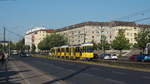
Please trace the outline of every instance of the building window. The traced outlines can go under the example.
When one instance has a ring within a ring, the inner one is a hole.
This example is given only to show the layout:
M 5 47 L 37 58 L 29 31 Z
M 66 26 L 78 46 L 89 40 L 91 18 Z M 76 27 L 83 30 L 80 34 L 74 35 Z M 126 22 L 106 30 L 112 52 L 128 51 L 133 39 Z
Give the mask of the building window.
M 129 34 L 130 33 L 127 33 L 127 37 Z
M 136 32 L 135 34 L 134 32 L 134 36 L 137 36 Z
M 91 37 L 94 38 L 94 36 Z
M 136 29 L 136 27 L 133 28 Z
M 113 36 L 110 36 L 110 40 L 112 37 Z

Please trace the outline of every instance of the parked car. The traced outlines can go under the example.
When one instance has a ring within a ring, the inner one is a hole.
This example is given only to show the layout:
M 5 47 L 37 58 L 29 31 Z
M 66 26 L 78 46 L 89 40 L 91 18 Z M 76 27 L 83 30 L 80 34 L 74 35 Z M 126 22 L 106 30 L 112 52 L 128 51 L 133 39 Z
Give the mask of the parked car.
M 137 61 L 137 56 L 139 56 L 139 54 L 135 54 L 129 57 L 130 62 L 131 61 Z
M 148 54 L 141 54 L 137 56 L 137 61 L 142 61 L 143 62 L 150 61 L 150 55 Z
M 26 53 L 26 56 L 29 57 L 32 55 L 30 53 Z
M 118 58 L 119 57 L 115 54 L 112 54 L 105 53 L 98 55 L 99 60 L 100 59 L 109 60 L 117 60 Z
M 110 58 L 111 54 L 103 53 L 104 54 L 99 54 L 98 57 L 100 59 L 105 59 L 105 60 Z
M 94 55 L 93 59 L 98 59 L 98 54 L 94 53 Z
M 142 62 L 140 61 L 145 62 L 150 61 L 150 55 L 148 54 L 136 54 L 131 56 L 130 55 L 129 60 L 134 61 L 139 61 Z
M 28 53 L 22 52 L 20 54 L 21 57 L 27 57 L 32 56 Z
M 144 59 L 145 62 L 150 62 L 150 54 L 149 56 L 145 56 Z
M 118 58 L 117 54 L 111 54 L 111 55 L 110 59 L 113 60 L 117 60 Z

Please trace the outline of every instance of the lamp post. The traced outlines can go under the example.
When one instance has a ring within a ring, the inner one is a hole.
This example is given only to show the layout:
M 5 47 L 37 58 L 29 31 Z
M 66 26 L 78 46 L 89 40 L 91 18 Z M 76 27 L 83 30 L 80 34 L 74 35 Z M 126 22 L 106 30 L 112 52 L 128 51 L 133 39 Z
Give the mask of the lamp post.
M 83 34 L 79 34 L 79 35 L 83 35 L 83 43 L 87 42 L 85 41 L 86 39 L 85 27 L 84 29 L 84 33 Z
M 6 42 L 5 37 L 5 26 L 4 28 L 4 36 L 3 34 L 4 38 L 3 36 L 4 46 L 4 52 L 6 52 L 5 43 Z
M 103 34 L 102 36 L 103 30 L 101 25 L 101 44 L 102 50 L 105 54 L 104 50 L 103 41 Z

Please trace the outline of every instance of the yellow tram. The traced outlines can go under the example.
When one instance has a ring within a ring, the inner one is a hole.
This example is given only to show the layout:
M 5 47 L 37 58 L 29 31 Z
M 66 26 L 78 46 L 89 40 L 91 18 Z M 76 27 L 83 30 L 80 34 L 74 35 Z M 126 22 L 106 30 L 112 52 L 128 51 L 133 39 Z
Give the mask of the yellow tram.
M 91 43 L 84 43 L 84 44 L 69 46 L 71 45 L 63 45 L 65 46 L 51 48 L 51 50 L 50 50 L 53 57 L 59 57 L 73 59 L 90 59 L 94 58 L 93 48 L 93 44 Z

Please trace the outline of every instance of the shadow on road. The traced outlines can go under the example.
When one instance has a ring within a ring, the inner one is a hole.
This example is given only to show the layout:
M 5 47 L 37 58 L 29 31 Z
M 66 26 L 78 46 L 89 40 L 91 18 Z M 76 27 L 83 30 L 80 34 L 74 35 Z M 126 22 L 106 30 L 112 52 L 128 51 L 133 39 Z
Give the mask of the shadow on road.
M 78 71 L 75 72 L 67 76 L 60 78 L 55 79 L 51 81 L 44 83 L 45 84 L 51 84 L 62 80 L 66 80 L 77 75 L 86 70 L 90 68 L 90 66 L 87 66 L 83 68 Z
M 0 69 L 0 84 L 20 84 L 22 83 L 17 83 L 17 80 L 15 79 L 20 79 L 22 78 L 15 76 L 18 75 L 18 73 L 25 72 L 29 72 L 31 70 L 18 71 L 12 71 Z

